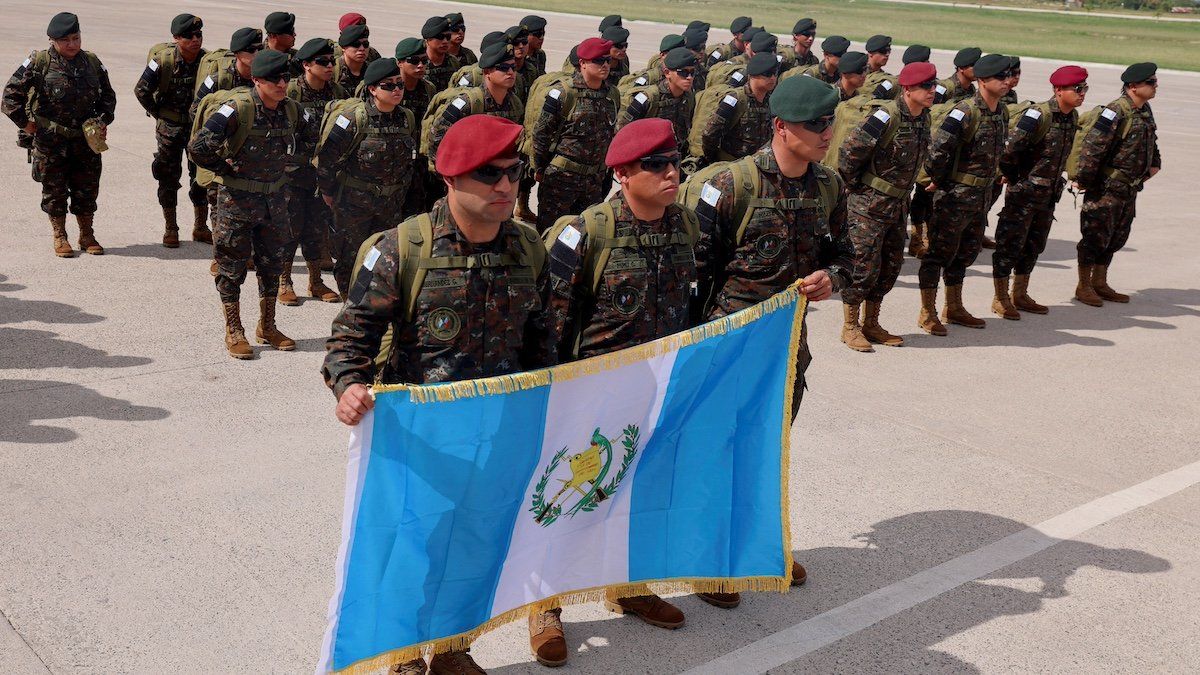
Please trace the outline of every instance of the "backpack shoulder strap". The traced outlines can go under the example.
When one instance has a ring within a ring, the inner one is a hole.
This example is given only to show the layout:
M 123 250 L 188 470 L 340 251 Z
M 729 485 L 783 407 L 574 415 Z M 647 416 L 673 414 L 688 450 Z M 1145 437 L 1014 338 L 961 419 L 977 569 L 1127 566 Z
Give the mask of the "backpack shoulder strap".
M 234 103 L 238 121 L 238 127 L 233 136 L 226 143 L 228 156 L 232 157 L 238 153 L 253 128 L 255 116 L 255 109 L 253 100 L 248 91 L 234 91 L 230 99 Z
M 432 219 L 428 213 L 423 213 L 403 221 L 398 229 L 398 240 L 399 253 L 398 260 L 399 294 L 406 299 L 404 318 L 407 322 L 411 320 L 428 270 L 421 265 L 419 261 L 428 259 L 432 256 L 433 236 Z
M 48 72 L 50 61 L 49 50 L 38 50 L 34 53 L 33 62 L 34 68 L 41 78 Z
M 471 110 L 470 114 L 482 114 L 484 111 L 484 90 L 482 86 L 477 87 L 471 87 L 466 90 L 469 105 Z
M 836 206 L 842 190 L 842 180 L 839 174 L 818 163 L 813 164 L 818 183 L 819 201 L 827 222 L 829 221 Z
M 596 243 L 615 237 L 615 213 L 610 203 L 606 202 L 589 208 L 580 214 L 588 240 L 588 247 L 582 270 L 584 283 L 594 296 L 601 280 L 603 271 L 607 265 L 611 254 L 611 248 Z
M 752 216 L 753 208 L 752 201 L 760 198 L 761 186 L 761 177 L 751 158 L 747 157 L 733 162 L 729 165 L 733 177 L 735 214 L 739 215 L 734 242 L 735 246 L 740 245 Z
M 512 221 L 519 231 L 519 242 L 522 249 L 522 255 L 521 266 L 532 268 L 534 278 L 540 275 L 545 266 L 547 254 L 547 248 L 538 234 L 536 228 L 516 220 Z

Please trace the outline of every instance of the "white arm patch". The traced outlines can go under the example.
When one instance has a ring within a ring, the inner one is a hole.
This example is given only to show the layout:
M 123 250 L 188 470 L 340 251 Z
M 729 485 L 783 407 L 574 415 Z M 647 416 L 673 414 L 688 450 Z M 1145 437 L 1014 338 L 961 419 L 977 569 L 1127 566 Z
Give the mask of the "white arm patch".
M 783 56 L 779 54 L 776 55 L 777 61 L 777 63 L 781 63 L 783 59 Z
M 307 108 L 303 110 L 304 119 L 307 123 L 311 118 L 310 112 Z
M 461 111 L 467 103 L 464 99 L 460 98 L 456 98 L 452 103 L 452 105 Z
M 890 120 L 890 116 L 885 110 L 879 109 L 872 115 L 882 123 L 886 123 Z
M 891 90 L 893 87 L 892 83 L 888 80 L 883 80 L 881 83 L 885 90 Z
M 562 92 L 558 89 L 552 89 L 548 94 L 549 97 L 556 100 L 560 99 Z
M 702 187 L 700 198 L 706 203 L 715 208 L 721 196 L 721 192 L 710 184 L 706 182 Z
M 964 111 L 959 109 L 955 109 L 949 112 L 949 116 L 955 119 L 960 122 L 964 119 L 965 115 Z
M 718 49 L 719 50 L 714 50 L 710 55 L 710 57 L 718 57 L 721 55 L 721 51 Z
M 736 106 L 738 101 L 735 95 L 728 94 L 722 99 L 722 103 L 731 106 Z
M 638 103 L 644 104 L 648 102 L 648 98 L 645 93 L 639 92 L 633 97 L 635 101 L 640 102 Z
M 148 68 L 153 72 L 157 72 L 160 66 L 157 61 L 151 60 L 148 64 Z
M 227 104 L 225 104 L 216 112 L 227 118 L 228 118 L 235 112 L 234 108 Z
M 458 82 L 459 86 L 467 86 L 471 83 L 468 77 L 464 75 Z
M 947 91 L 945 87 L 939 84 L 935 86 L 935 89 L 936 93 L 940 95 L 944 95 Z
M 641 76 L 634 81 L 635 85 L 641 86 L 649 83 L 645 76 Z
M 744 75 L 740 72 L 736 71 L 731 75 L 730 80 L 739 83 L 744 80 Z
M 1041 111 L 1035 108 L 1030 108 L 1025 112 L 1025 116 L 1035 120 L 1039 119 L 1042 115 Z
M 1106 107 L 1101 113 L 1101 117 L 1102 116 L 1111 121 L 1114 121 L 1117 115 L 1115 111 Z
M 336 124 L 343 129 L 347 129 L 350 123 L 349 119 L 343 115 L 339 114 L 338 118 L 335 121 Z
M 23 68 L 27 68 L 31 65 L 32 61 L 29 57 L 22 62 L 22 66 Z
M 208 76 L 203 83 L 205 87 L 209 89 L 214 89 L 215 83 L 212 77 Z
M 363 266 L 366 270 L 371 271 L 381 255 L 381 253 L 374 245 L 364 258 Z
M 581 239 L 581 232 L 573 226 L 566 226 L 557 239 L 559 241 L 573 250 L 577 247 Z

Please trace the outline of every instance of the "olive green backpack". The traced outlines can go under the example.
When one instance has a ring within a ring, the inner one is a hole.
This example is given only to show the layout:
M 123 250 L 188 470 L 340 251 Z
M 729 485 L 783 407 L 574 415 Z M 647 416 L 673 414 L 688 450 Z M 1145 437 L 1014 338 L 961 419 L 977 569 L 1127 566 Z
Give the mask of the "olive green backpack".
M 963 147 L 971 142 L 978 130 L 981 118 L 975 97 L 964 99 L 936 104 L 931 107 L 929 120 L 931 139 L 952 111 L 965 100 L 969 102 L 962 124 L 963 132 L 950 169 L 950 173 L 957 173 Z M 927 186 L 932 182 L 923 165 L 917 174 L 916 185 Z M 1005 118 L 1005 126 L 1009 124 L 1009 119 Z
M 224 48 L 219 48 L 205 53 L 201 58 L 197 71 L 195 86 L 197 92 L 208 77 L 213 78 L 213 91 L 232 89 L 233 79 L 228 67 L 236 62 L 236 54 Z
M 1079 161 L 1085 139 L 1096 125 L 1102 112 L 1109 107 L 1101 105 L 1081 115 L 1072 143 L 1072 147 L 1066 165 L 1066 170 L 1069 180 L 1078 181 Z M 1133 113 L 1132 107 L 1128 99 L 1123 96 L 1109 105 L 1116 107 L 1120 120 L 1116 134 L 1117 138 L 1122 140 L 1127 137 L 1131 129 Z
M 314 166 L 319 167 L 321 151 L 327 141 L 332 130 L 337 124 L 338 118 L 343 116 L 354 121 L 354 135 L 351 143 L 347 145 L 345 152 L 336 160 L 340 162 L 351 154 L 371 131 L 367 110 L 366 101 L 360 98 L 347 98 L 331 101 L 326 105 L 321 123 L 317 145 L 312 162 Z M 410 110 L 403 108 L 396 108 L 405 112 L 405 127 L 413 130 L 415 117 Z M 351 178 L 339 173 L 338 178 L 339 183 L 344 183 Z
M 730 126 L 735 126 L 740 120 L 748 106 L 747 95 L 742 86 L 711 86 L 696 94 L 692 122 L 688 137 L 688 147 L 691 154 L 697 156 L 702 156 L 703 140 L 703 131 L 708 121 L 716 112 L 723 99 L 729 94 L 736 99 L 735 109 L 733 115 L 728 122 Z
M 231 90 L 219 90 L 206 95 L 199 103 L 195 117 L 192 122 L 191 135 L 193 139 L 211 116 L 217 113 L 224 104 L 232 104 L 238 120 L 238 126 L 233 135 L 225 140 L 221 150 L 221 157 L 228 159 L 237 155 L 248 137 L 270 137 L 280 135 L 278 129 L 254 129 L 255 107 L 251 90 L 247 87 L 239 87 Z M 239 189 L 255 189 L 241 179 L 218 177 L 203 167 L 197 167 L 196 183 L 206 187 L 215 182 Z M 299 105 L 291 99 L 285 99 L 283 103 L 288 120 L 288 127 L 283 135 L 295 135 L 302 114 Z
M 433 148 L 433 125 L 444 113 L 451 103 L 461 95 L 465 94 L 468 104 L 468 110 L 463 111 L 463 117 L 484 112 L 484 91 L 481 87 L 473 86 L 449 88 L 438 92 L 431 100 L 425 111 L 421 123 L 419 152 L 427 157 L 432 171 L 435 158 L 432 154 Z
M 830 143 L 826 155 L 821 163 L 834 170 L 838 171 L 840 149 L 845 140 L 877 110 L 882 109 L 890 117 L 879 140 L 879 146 L 887 146 L 894 138 L 900 126 L 894 122 L 898 116 L 896 102 L 892 100 L 874 98 L 868 94 L 860 94 L 838 104 L 835 112 L 835 119 Z

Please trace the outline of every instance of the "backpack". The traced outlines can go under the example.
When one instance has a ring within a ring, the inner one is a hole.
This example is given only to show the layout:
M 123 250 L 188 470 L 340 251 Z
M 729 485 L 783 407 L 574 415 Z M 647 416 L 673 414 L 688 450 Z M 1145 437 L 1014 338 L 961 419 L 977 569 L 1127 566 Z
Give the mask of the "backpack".
M 1066 164 L 1068 179 L 1074 182 L 1078 182 L 1079 162 L 1085 139 L 1096 125 L 1102 112 L 1109 108 L 1105 106 L 1098 106 L 1079 117 L 1079 122 L 1072 141 L 1072 145 Z M 1117 114 L 1121 117 L 1117 128 L 1116 137 L 1122 140 L 1128 136 L 1132 126 L 1132 116 L 1133 112 L 1130 102 L 1123 96 L 1109 105 L 1117 108 Z
M 254 129 L 255 108 L 251 90 L 245 86 L 233 89 L 215 91 L 205 96 L 198 105 L 196 115 L 192 122 L 191 138 L 194 138 L 210 117 L 226 104 L 233 104 L 238 121 L 238 127 L 232 137 L 226 139 L 222 147 L 221 156 L 228 159 L 237 155 L 249 136 L 271 136 L 278 135 L 278 130 Z M 233 188 L 253 190 L 251 183 L 235 177 L 217 177 L 209 170 L 198 166 L 196 180 L 199 185 L 207 187 L 213 183 L 221 183 Z M 301 117 L 300 106 L 293 100 L 287 97 L 283 102 L 288 119 L 287 135 L 295 135 Z
M 890 118 L 877 144 L 885 146 L 893 140 L 899 127 L 894 121 L 898 115 L 894 101 L 874 98 L 868 94 L 860 94 L 838 104 L 836 109 L 832 135 L 828 151 L 821 163 L 837 172 L 841 146 L 850 135 L 865 122 L 867 118 L 877 110 L 883 108 Z
M 195 84 L 197 93 L 207 77 L 212 77 L 215 85 L 213 91 L 231 89 L 233 82 L 228 70 L 231 65 L 236 62 L 236 54 L 224 48 L 219 48 L 205 53 L 201 58 L 197 71 Z
M 736 100 L 735 111 L 729 121 L 729 125 L 736 125 L 740 119 L 747 107 L 746 95 L 742 87 L 714 86 L 705 89 L 696 95 L 692 123 L 688 137 L 688 147 L 691 154 L 698 157 L 702 155 L 703 141 L 703 132 L 708 120 L 715 114 L 719 105 L 726 96 L 733 96 Z
M 1018 123 L 1028 110 L 1033 109 L 1038 110 L 1038 126 L 1032 137 L 1032 142 L 1036 144 L 1043 139 L 1051 126 L 1052 112 L 1048 102 L 1039 103 L 1029 100 L 1025 100 L 1008 106 L 1009 116 L 1008 131 L 1010 135 L 1014 132 Z
M 482 85 L 483 81 L 483 76 L 482 69 L 476 64 L 469 64 L 458 69 L 450 78 L 451 88 L 474 86 L 476 87 Z M 520 76 L 518 73 L 518 80 Z
M 328 138 L 339 116 L 353 118 L 355 125 L 354 137 L 343 155 L 337 159 L 340 163 L 355 150 L 370 131 L 370 127 L 365 99 L 359 98 L 347 98 L 331 101 L 327 104 L 325 108 L 313 161 L 314 166 L 319 166 L 320 152 Z M 405 110 L 406 127 L 411 129 L 415 123 L 415 119 L 411 111 L 399 106 L 397 110 Z
M 160 67 L 157 91 L 159 96 L 165 95 L 169 87 L 175 66 L 176 44 L 169 42 L 163 42 L 154 45 L 149 49 L 147 57 L 147 64 L 156 61 Z M 202 49 L 201 58 L 205 55 Z
M 463 111 L 463 117 L 484 112 L 484 90 L 477 86 L 452 87 L 441 91 L 433 97 L 428 105 L 421 121 L 420 147 L 418 152 L 430 158 L 431 165 L 434 159 L 432 154 L 433 148 L 433 125 L 444 113 L 450 104 L 465 93 L 470 110 Z
M 966 118 L 963 122 L 963 131 L 951 168 L 951 173 L 957 173 L 962 147 L 972 141 L 978 129 L 981 116 L 975 102 L 976 98 L 972 98 L 946 102 L 933 105 L 930 109 L 930 115 L 929 119 L 931 138 L 941 126 L 950 113 L 961 103 L 965 100 L 970 102 L 965 113 Z M 932 182 L 923 165 L 918 173 L 916 181 L 917 185 L 926 186 Z M 1009 122 L 1007 118 L 1005 121 L 1006 127 Z
M 555 88 L 559 88 L 560 117 L 564 120 L 570 119 L 575 103 L 575 88 L 571 85 L 575 71 L 568 73 L 550 73 L 539 77 L 529 89 L 528 99 L 525 103 L 524 128 L 518 151 L 531 159 L 533 155 L 533 133 L 550 91 Z M 615 112 L 619 112 L 620 94 L 616 87 L 610 86 L 608 92 L 609 98 L 615 107 Z
M 657 83 L 661 78 L 661 70 L 653 69 L 647 69 L 640 71 L 631 73 L 622 77 L 619 81 L 617 87 L 623 96 L 628 89 Z

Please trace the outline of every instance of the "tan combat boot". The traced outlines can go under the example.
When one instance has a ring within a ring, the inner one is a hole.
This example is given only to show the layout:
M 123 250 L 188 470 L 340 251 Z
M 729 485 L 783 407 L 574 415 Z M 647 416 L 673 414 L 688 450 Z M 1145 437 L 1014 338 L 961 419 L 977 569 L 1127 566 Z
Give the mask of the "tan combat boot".
M 301 303 L 294 290 L 292 277 L 291 274 L 293 265 L 293 261 L 289 260 L 284 263 L 283 272 L 279 278 L 279 287 L 277 295 L 279 303 L 289 306 L 299 306 Z
M 50 220 L 52 228 L 54 249 L 55 255 L 64 258 L 70 258 L 74 257 L 74 251 L 69 242 L 66 230 L 66 216 L 51 216 Z
M 606 608 L 613 612 L 620 614 L 630 614 L 651 625 L 669 629 L 676 629 L 682 627 L 686 621 L 682 612 L 677 608 L 655 594 L 625 598 L 618 598 L 610 591 L 606 591 L 605 604 Z
M 921 258 L 927 253 L 928 247 L 927 236 L 928 232 L 926 223 L 913 223 L 910 238 L 908 250 L 909 255 L 916 258 Z
M 199 206 L 194 206 L 194 222 L 192 234 L 192 239 L 197 242 L 211 244 L 213 243 L 212 233 L 206 223 L 209 211 L 207 204 Z
M 341 302 L 341 296 L 336 292 L 326 286 L 323 282 L 319 265 L 316 261 L 311 261 L 306 263 L 309 278 L 308 285 L 308 291 L 310 296 L 327 303 L 337 303 Z
M 293 351 L 296 347 L 295 341 L 280 332 L 275 324 L 275 316 L 276 300 L 273 296 L 259 299 L 260 311 L 260 320 L 257 326 L 255 335 L 259 344 L 268 344 L 276 350 L 285 351 Z
M 253 350 L 247 341 L 240 317 L 240 302 L 223 303 L 226 330 L 225 343 L 230 356 L 236 359 L 245 360 L 254 358 Z
M 434 675 L 486 675 L 486 671 L 481 668 L 472 658 L 468 650 L 454 651 L 433 656 L 429 664 L 429 672 Z
M 986 326 L 986 322 L 970 314 L 962 304 L 962 284 L 954 286 L 946 286 L 946 300 L 942 317 L 943 321 L 973 328 L 981 329 Z
M 95 238 L 93 227 L 93 214 L 76 216 L 80 231 L 79 245 L 81 250 L 92 255 L 100 255 L 104 254 L 104 249 Z
M 539 663 L 548 667 L 558 667 L 563 665 L 568 661 L 569 653 L 565 639 L 560 616 L 562 609 L 554 609 L 544 612 L 531 612 L 528 617 L 529 635 L 531 652 Z
M 164 207 L 162 208 L 165 225 L 164 233 L 162 239 L 162 245 L 167 248 L 178 248 L 180 244 L 179 239 L 179 232 L 175 207 Z
M 1103 300 L 1092 287 L 1094 266 L 1090 265 L 1079 264 L 1078 269 L 1078 281 L 1074 298 L 1087 305 L 1095 307 L 1099 307 L 1103 306 Z
M 874 350 L 870 343 L 863 335 L 859 321 L 860 311 L 860 305 L 843 303 L 844 321 L 841 333 L 841 341 L 847 345 L 850 349 L 861 352 L 873 352 Z
M 800 563 L 793 561 L 792 568 L 792 577 L 791 586 L 795 587 L 805 585 L 807 578 L 806 570 Z
M 1117 292 L 1108 285 L 1107 280 L 1108 265 L 1095 265 L 1093 269 L 1092 278 L 1092 287 L 1097 295 L 1103 300 L 1120 303 L 1127 303 L 1131 300 L 1128 295 Z
M 940 322 L 937 315 L 936 300 L 937 288 L 927 289 L 920 289 L 921 305 L 918 320 L 918 327 L 927 333 L 936 336 L 946 336 L 948 332 L 944 325 Z
M 530 224 L 536 223 L 537 216 L 532 210 L 529 203 L 530 196 L 528 192 L 518 193 L 517 205 L 514 215 L 516 219 L 521 220 Z
M 708 604 L 719 608 L 728 609 L 737 608 L 740 604 L 740 593 L 727 593 L 714 592 L 710 593 L 696 593 L 697 597 Z
M 1028 295 L 1028 287 L 1030 279 L 1030 275 L 1021 275 L 1019 274 L 1014 276 L 1012 299 L 1014 306 L 1020 311 L 1038 314 L 1048 314 L 1049 310 L 1047 307 L 1039 304 Z
M 902 346 L 904 342 L 903 338 L 890 333 L 880 325 L 878 321 L 881 307 L 881 302 L 866 301 L 865 317 L 862 326 L 862 334 L 869 342 L 890 346 Z
M 1021 316 L 1017 309 L 1013 304 L 1009 294 L 1009 277 L 998 278 L 994 277 L 994 296 L 991 307 L 992 311 L 999 316 L 1007 320 L 1020 320 Z

